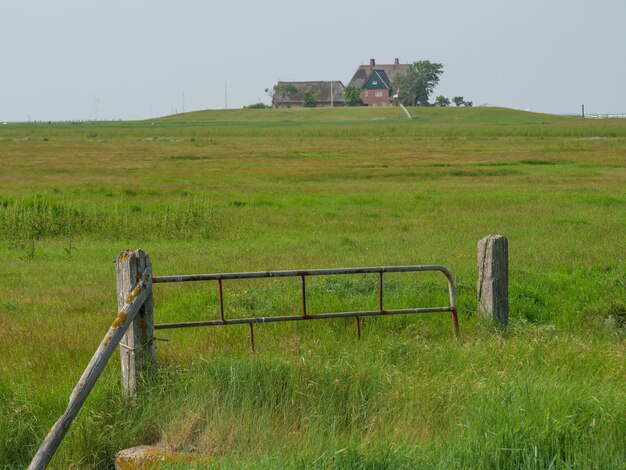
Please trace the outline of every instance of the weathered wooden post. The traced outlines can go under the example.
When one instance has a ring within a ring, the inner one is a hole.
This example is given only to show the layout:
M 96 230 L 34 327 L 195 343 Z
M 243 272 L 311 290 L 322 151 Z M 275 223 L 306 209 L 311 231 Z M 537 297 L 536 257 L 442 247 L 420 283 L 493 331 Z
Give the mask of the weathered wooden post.
M 154 332 L 154 325 L 152 291 L 137 314 L 132 324 L 123 337 L 120 343 L 120 351 L 122 386 L 126 397 L 133 397 L 137 392 L 141 376 L 156 365 L 156 353 L 153 336 Z M 122 308 L 135 288 L 143 272 L 149 267 L 151 273 L 151 264 L 149 258 L 145 252 L 141 250 L 132 251 L 126 250 L 118 255 L 116 268 L 117 276 L 117 286 L 118 308 Z
M 27 470 L 44 470 L 53 456 L 74 419 L 78 413 L 115 350 L 127 333 L 132 325 L 139 326 L 140 330 L 148 332 L 152 329 L 147 327 L 148 319 L 146 312 L 150 312 L 149 318 L 152 323 L 152 270 L 150 262 L 147 256 L 143 251 L 138 250 L 134 252 L 127 251 L 120 254 L 118 258 L 118 288 L 121 280 L 134 286 L 122 300 L 118 312 L 107 333 L 95 352 L 70 396 L 68 406 L 63 414 L 52 427 L 37 451 Z M 141 310 L 146 321 L 134 321 Z M 136 358 L 136 354 L 140 349 L 132 347 L 133 362 Z M 150 341 L 136 344 L 146 345 L 144 352 L 150 351 L 147 347 Z M 145 308 L 147 300 L 151 300 L 149 309 Z M 144 358 L 154 357 L 154 349 L 151 356 L 145 353 Z M 135 387 L 137 382 L 134 374 L 132 380 Z M 133 332 L 133 342 L 138 340 Z M 136 269 L 140 267 L 144 267 L 140 272 Z M 133 373 L 138 369 L 133 367 Z M 132 363 L 136 367 L 137 362 Z
M 509 305 L 508 298 L 508 242 L 505 236 L 499 235 L 489 235 L 478 242 L 478 254 L 477 258 L 479 274 L 477 292 L 477 313 L 479 317 L 493 321 L 505 328 L 508 324 Z

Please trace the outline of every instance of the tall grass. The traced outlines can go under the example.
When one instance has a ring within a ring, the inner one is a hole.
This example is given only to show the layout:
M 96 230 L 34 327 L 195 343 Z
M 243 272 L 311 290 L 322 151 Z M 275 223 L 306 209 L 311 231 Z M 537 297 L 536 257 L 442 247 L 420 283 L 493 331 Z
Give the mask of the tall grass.
M 496 468 L 621 468 L 624 464 L 623 441 L 626 409 L 620 382 L 626 377 L 620 364 L 604 360 L 613 348 L 606 339 L 582 340 L 576 336 L 555 337 L 551 332 L 526 325 L 507 339 L 497 341 L 490 331 L 465 334 L 460 343 L 422 336 L 424 329 L 407 328 L 390 332 L 373 327 L 358 345 L 347 330 L 324 335 L 323 341 L 304 336 L 287 335 L 289 345 L 298 352 L 264 346 L 254 355 L 225 346 L 196 352 L 194 362 L 169 362 L 167 348 L 160 371 L 135 405 L 124 404 L 115 395 L 99 403 L 97 414 L 80 418 L 73 433 L 83 436 L 76 449 L 62 449 L 63 454 L 88 456 L 89 461 L 107 460 L 106 452 L 138 442 L 155 443 L 211 456 L 215 459 L 207 468 Z
M 182 198 L 156 208 L 119 200 L 105 206 L 82 201 L 78 203 L 58 199 L 45 194 L 37 194 L 20 198 L 6 198 L 0 201 L 0 230 L 5 238 L 26 252 L 32 259 L 35 255 L 36 242 L 48 238 L 62 238 L 70 241 L 78 237 L 98 235 L 98 237 L 113 239 L 130 239 L 139 237 L 145 240 L 170 239 L 210 239 L 218 233 L 222 221 L 218 218 L 210 201 L 193 197 Z

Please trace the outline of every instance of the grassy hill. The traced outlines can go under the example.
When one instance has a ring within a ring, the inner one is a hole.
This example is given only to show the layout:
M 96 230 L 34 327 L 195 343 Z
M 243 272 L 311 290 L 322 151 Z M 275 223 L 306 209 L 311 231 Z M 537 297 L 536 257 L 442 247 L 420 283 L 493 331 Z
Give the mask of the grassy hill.
M 328 123 L 381 121 L 385 120 L 396 121 L 403 121 L 408 118 L 399 107 L 343 107 L 339 108 L 248 109 L 220 110 L 207 110 L 184 113 L 159 118 L 158 121 L 191 123 L 200 122 L 236 122 L 241 124 L 255 122 L 274 122 L 283 123 L 287 122 Z M 431 107 L 413 107 L 408 109 L 414 119 L 424 123 L 465 123 L 480 123 L 533 124 L 553 122 L 567 122 L 577 118 L 535 113 L 504 108 L 476 108 L 454 107 L 443 108 Z
M 246 326 L 159 333 L 171 341 L 158 343 L 159 370 L 136 403 L 126 403 L 120 395 L 118 362 L 111 362 L 50 466 L 111 468 L 114 452 L 132 445 L 158 443 L 215 456 L 208 468 L 624 468 L 626 401 L 623 391 L 626 279 L 626 121 L 592 121 L 496 108 L 414 108 L 412 121 L 395 108 L 332 109 L 203 111 L 143 121 L 66 124 L 11 124 L 0 127 L 0 462 L 7 468 L 23 468 L 65 406 L 72 388 L 117 312 L 113 258 L 123 249 L 141 247 L 150 254 L 156 275 L 374 265 L 443 264 L 453 272 L 458 287 L 461 337 L 453 340 L 447 315 L 363 320 L 361 342 L 354 339 L 354 321 L 261 325 L 255 328 L 256 353 L 249 352 Z M 510 329 L 503 333 L 475 321 L 476 242 L 491 232 L 510 238 Z M 228 317 L 299 313 L 299 285 L 274 280 L 224 283 Z M 155 287 L 156 322 L 219 318 L 217 290 L 213 283 Z M 376 278 L 319 278 L 308 284 L 311 313 L 376 306 Z M 388 307 L 437 305 L 446 301 L 446 287 L 437 276 L 390 276 L 386 283 Z
M 592 136 L 611 136 L 624 135 L 624 121 L 619 119 L 596 120 L 592 121 L 573 116 L 561 116 L 515 110 L 506 108 L 424 107 L 413 107 L 408 109 L 414 119 L 409 120 L 398 107 L 347 107 L 329 109 L 329 108 L 209 110 L 178 114 L 148 121 L 151 125 L 164 126 L 216 126 L 245 128 L 249 130 L 257 127 L 261 129 L 309 126 L 320 126 L 347 129 L 357 128 L 366 130 L 372 127 L 387 129 L 392 128 L 394 133 L 405 134 L 448 137 L 465 135 L 538 137 L 545 136 L 555 137 Z
M 160 121 L 175 122 L 235 122 L 243 124 L 254 122 L 275 122 L 279 123 L 292 122 L 307 122 L 330 123 L 350 121 L 393 120 L 401 120 L 407 118 L 399 108 L 369 108 L 365 107 L 357 108 L 346 108 L 304 108 L 282 109 L 244 109 L 222 110 L 205 110 L 178 114 L 161 118 Z

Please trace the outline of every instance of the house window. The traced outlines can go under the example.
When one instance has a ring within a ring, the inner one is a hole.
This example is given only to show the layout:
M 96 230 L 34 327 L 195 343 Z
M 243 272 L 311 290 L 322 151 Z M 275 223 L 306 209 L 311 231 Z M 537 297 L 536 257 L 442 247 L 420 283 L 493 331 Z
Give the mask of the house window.
M 377 97 L 381 97 L 383 96 L 383 92 L 381 91 L 377 91 L 376 93 L 375 91 L 375 96 Z
M 368 97 L 368 91 L 365 91 L 365 97 Z
M 377 81 L 373 81 L 372 84 L 372 85 L 376 85 L 379 83 Z

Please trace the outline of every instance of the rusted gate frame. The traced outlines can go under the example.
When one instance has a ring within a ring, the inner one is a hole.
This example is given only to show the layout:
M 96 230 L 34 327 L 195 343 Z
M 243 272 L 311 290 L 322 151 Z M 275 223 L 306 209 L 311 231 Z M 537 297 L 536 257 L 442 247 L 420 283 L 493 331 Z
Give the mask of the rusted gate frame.
M 459 331 L 454 282 L 450 273 L 445 267 L 438 265 L 415 265 L 413 266 L 396 266 L 297 270 L 204 274 L 190 275 L 154 276 L 153 283 L 193 282 L 202 281 L 217 281 L 220 313 L 220 320 L 181 322 L 173 323 L 155 324 L 155 329 L 167 329 L 197 327 L 208 327 L 228 325 L 248 324 L 251 346 L 254 351 L 254 336 L 253 323 L 266 323 L 352 317 L 356 318 L 357 338 L 360 338 L 360 317 L 405 314 L 415 314 L 439 312 L 451 312 L 454 334 L 458 336 Z M 301 281 L 302 315 L 226 319 L 224 311 L 223 290 L 223 280 L 231 280 L 269 278 L 279 277 L 300 277 Z M 306 306 L 306 277 L 311 276 L 336 275 L 346 275 L 348 274 L 379 274 L 378 291 L 379 310 L 308 314 Z M 428 271 L 438 271 L 444 274 L 448 282 L 448 287 L 450 302 L 450 307 L 433 307 L 385 310 L 383 304 L 383 273 L 426 272 Z

